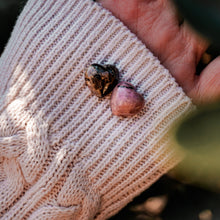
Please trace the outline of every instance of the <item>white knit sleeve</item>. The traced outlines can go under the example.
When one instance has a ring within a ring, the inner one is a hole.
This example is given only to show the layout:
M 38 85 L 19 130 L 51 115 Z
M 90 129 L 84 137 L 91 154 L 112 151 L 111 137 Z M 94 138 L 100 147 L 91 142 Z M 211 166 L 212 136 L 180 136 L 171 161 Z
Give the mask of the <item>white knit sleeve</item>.
M 30 0 L 25 7 L 17 22 L 10 39 L 0 60 L 0 164 L 0 218 L 5 219 L 75 219 L 79 220 L 94 219 L 100 220 L 105 219 L 115 214 L 136 196 L 146 189 L 162 175 L 175 165 L 181 158 L 173 145 L 169 131 L 175 121 L 193 109 L 191 102 L 169 73 L 143 44 L 117 19 L 96 3 L 90 0 Z M 100 99 L 92 95 L 85 85 L 84 76 L 84 70 L 92 63 L 114 64 L 120 70 L 120 79 L 132 83 L 145 98 L 145 105 L 142 111 L 134 117 L 123 118 L 112 115 L 110 107 L 110 96 Z

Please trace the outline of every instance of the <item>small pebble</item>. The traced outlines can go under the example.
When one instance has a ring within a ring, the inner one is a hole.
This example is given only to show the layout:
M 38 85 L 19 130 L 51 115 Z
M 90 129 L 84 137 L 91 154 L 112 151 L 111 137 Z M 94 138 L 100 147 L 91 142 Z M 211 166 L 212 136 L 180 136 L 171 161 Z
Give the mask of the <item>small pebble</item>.
M 103 97 L 112 91 L 118 82 L 119 75 L 119 71 L 118 70 L 115 66 L 111 65 L 105 65 L 95 64 L 91 64 L 85 73 L 85 80 L 86 84 L 89 88 L 92 93 L 93 94 L 101 98 L 102 97 Z
M 112 113 L 115 115 L 120 116 L 126 117 L 128 116 L 132 116 L 140 112 L 142 109 L 144 105 L 144 99 L 142 95 L 137 92 L 132 84 L 125 82 L 120 82 L 114 89 L 111 98 L 111 103 L 110 101 Z
M 202 220 L 212 220 L 213 215 L 212 214 L 211 210 L 207 209 L 208 210 L 203 210 L 203 211 L 199 213 L 199 219 Z
M 162 196 L 152 197 L 151 197 L 146 201 L 144 205 L 145 205 L 145 208 L 147 212 L 152 214 L 153 215 L 159 215 L 164 209 L 166 205 L 168 200 L 167 196 L 163 195 Z

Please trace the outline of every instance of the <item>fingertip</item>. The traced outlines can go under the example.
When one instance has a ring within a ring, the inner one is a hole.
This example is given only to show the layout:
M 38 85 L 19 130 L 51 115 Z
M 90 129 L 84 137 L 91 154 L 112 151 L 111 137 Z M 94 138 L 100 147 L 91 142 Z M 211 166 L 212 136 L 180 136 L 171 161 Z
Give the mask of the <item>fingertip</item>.
M 220 56 L 215 59 L 209 64 L 207 66 L 201 73 L 199 77 L 198 75 L 196 82 L 195 80 L 195 85 L 191 92 L 188 94 L 196 104 L 202 105 L 206 105 L 215 102 L 220 101 Z

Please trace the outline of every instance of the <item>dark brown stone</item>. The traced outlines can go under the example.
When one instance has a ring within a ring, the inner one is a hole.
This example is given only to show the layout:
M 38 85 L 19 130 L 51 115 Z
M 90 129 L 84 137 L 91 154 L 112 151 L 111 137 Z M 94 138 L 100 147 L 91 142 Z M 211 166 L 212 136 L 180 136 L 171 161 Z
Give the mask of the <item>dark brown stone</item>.
M 87 70 L 85 73 L 85 81 L 87 86 L 88 86 L 92 93 L 93 94 L 99 97 L 102 97 L 106 95 L 111 92 L 118 82 L 119 75 L 119 71 L 118 70 L 115 66 L 111 65 L 104 65 L 96 64 L 92 64 Z
M 138 93 L 132 84 L 125 82 L 120 82 L 114 89 L 112 93 L 111 100 L 111 106 L 112 112 L 114 115 L 126 117 L 128 116 L 132 116 L 140 112 L 144 105 L 144 99 L 142 95 Z

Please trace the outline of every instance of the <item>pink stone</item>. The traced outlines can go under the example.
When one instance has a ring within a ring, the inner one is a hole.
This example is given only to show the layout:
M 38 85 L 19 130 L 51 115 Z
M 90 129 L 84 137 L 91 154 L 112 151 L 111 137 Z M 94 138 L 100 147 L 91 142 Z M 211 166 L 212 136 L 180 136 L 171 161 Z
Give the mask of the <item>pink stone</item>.
M 121 83 L 117 84 L 112 93 L 111 98 L 111 109 L 113 114 L 119 116 L 127 117 L 128 116 L 132 116 L 140 112 L 144 105 L 144 99 L 142 95 L 137 92 L 132 84 L 125 82 L 119 82 Z

